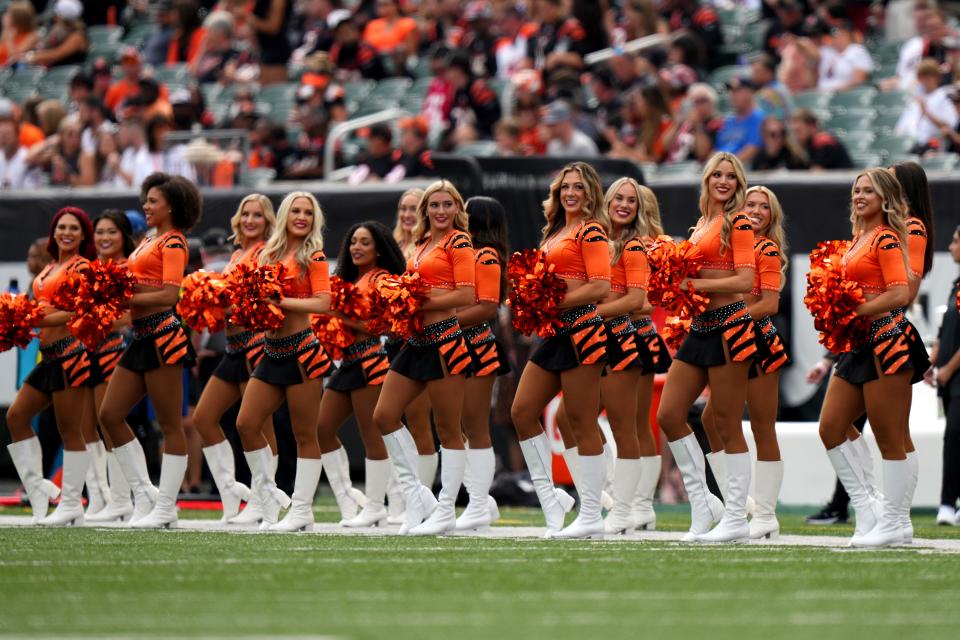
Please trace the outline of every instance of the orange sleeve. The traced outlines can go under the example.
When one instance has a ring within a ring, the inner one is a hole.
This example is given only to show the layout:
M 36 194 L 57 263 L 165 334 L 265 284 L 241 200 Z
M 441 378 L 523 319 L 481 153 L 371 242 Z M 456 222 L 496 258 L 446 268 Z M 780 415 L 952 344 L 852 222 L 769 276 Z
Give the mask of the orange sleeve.
M 316 251 L 311 255 L 308 275 L 310 286 L 311 295 L 314 297 L 324 294 L 330 294 L 330 284 L 329 267 L 325 256 L 322 251 Z
M 182 234 L 176 233 L 166 238 L 160 250 L 162 263 L 162 283 L 166 285 L 172 285 L 181 286 L 188 260 L 188 248 L 186 239 Z
M 601 225 L 596 222 L 588 222 L 578 235 L 580 249 L 588 280 L 602 280 L 609 281 L 611 277 L 611 268 L 607 234 Z
M 907 266 L 900 241 L 892 231 L 883 231 L 879 236 L 874 245 L 880 267 L 885 288 L 901 285 L 907 285 Z
M 448 242 L 445 249 L 452 265 L 454 285 L 456 287 L 465 286 L 476 287 L 476 268 L 475 257 L 471 240 L 468 234 L 461 232 L 456 232 Z
M 733 218 L 733 224 L 730 236 L 730 242 L 733 252 L 733 257 L 734 269 L 745 268 L 749 268 L 756 269 L 756 260 L 754 250 L 755 241 L 751 223 L 746 215 L 742 213 L 738 213 Z
M 624 248 L 623 253 L 621 258 L 624 263 L 626 279 L 626 287 L 647 290 L 650 272 L 649 263 L 642 243 L 639 239 L 635 238 L 629 241 Z
M 756 255 L 758 274 L 760 282 L 760 289 L 764 290 L 781 291 L 782 277 L 780 255 L 779 249 L 776 244 L 768 240 L 761 245 Z
M 910 273 L 917 277 L 922 277 L 924 267 L 926 246 L 928 241 L 926 230 L 922 222 L 916 218 L 910 218 L 907 223 L 907 236 L 906 240 L 907 244 Z
M 491 248 L 487 247 L 479 250 L 476 254 L 476 302 L 500 303 L 501 266 L 496 251 Z

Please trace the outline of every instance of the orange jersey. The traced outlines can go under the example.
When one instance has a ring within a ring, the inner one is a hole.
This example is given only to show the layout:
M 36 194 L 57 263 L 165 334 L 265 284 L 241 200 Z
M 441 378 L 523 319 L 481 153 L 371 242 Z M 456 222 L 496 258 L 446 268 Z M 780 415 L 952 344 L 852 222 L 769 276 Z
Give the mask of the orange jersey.
M 756 268 L 754 249 L 754 234 L 748 217 L 742 212 L 733 215 L 732 227 L 729 240 L 731 246 L 725 249 L 721 246 L 722 216 L 717 216 L 707 223 L 702 217 L 690 237 L 690 242 L 697 248 L 693 257 L 701 259 L 703 268 L 731 271 L 741 268 Z
M 293 298 L 311 298 L 330 293 L 330 281 L 328 264 L 323 251 L 316 251 L 310 256 L 308 274 L 302 274 L 300 265 L 293 252 L 280 262 L 286 268 L 285 296 Z
M 780 254 L 778 246 L 772 241 L 762 236 L 757 236 L 754 247 L 756 266 L 754 284 L 750 294 L 754 296 L 761 296 L 764 290 L 780 291 L 782 283 L 782 276 Z
M 475 298 L 477 303 L 484 302 L 500 303 L 501 297 L 501 265 L 497 251 L 491 247 L 482 247 L 475 252 L 476 282 L 476 294 Z
M 595 221 L 584 221 L 564 236 L 548 238 L 542 245 L 547 263 L 555 265 L 555 273 L 564 278 L 583 281 L 594 280 L 610 281 L 611 269 L 607 234 L 601 224 Z
M 634 237 L 626 242 L 619 260 L 611 267 L 611 291 L 626 293 L 627 289 L 633 288 L 646 290 L 649 281 L 650 269 L 643 242 L 640 238 Z
M 906 236 L 908 259 L 909 262 L 908 267 L 910 272 L 918 278 L 922 277 L 924 268 L 926 247 L 928 240 L 927 231 L 922 221 L 914 216 L 907 219 L 907 238 Z
M 852 246 L 844 256 L 842 260 L 846 277 L 860 284 L 866 293 L 879 294 L 894 286 L 907 285 L 907 266 L 900 238 L 886 225 L 880 225 L 872 231 L 857 235 Z
M 396 48 L 404 43 L 411 33 L 416 34 L 418 30 L 417 23 L 413 18 L 405 17 L 400 17 L 392 25 L 388 20 L 381 18 L 375 19 L 368 22 L 361 38 L 368 43 L 380 53 L 392 53 Z
M 430 250 L 426 251 L 426 241 L 420 244 L 407 264 L 407 271 L 419 273 L 424 282 L 432 287 L 451 290 L 461 286 L 476 287 L 476 274 L 474 253 L 470 236 L 466 232 L 455 230 Z
M 89 261 L 81 256 L 77 255 L 62 264 L 54 261 L 48 264 L 33 281 L 32 287 L 34 297 L 37 301 L 48 303 L 68 277 L 74 273 L 86 269 Z M 57 272 L 53 273 L 57 268 L 63 266 Z
M 161 236 L 145 238 L 129 257 L 128 262 L 129 269 L 138 284 L 158 288 L 164 285 L 174 285 L 179 287 L 183 279 L 186 266 L 188 262 L 188 246 L 184 234 L 175 228 Z
M 265 244 L 263 240 L 246 249 L 237 249 L 231 256 L 230 260 L 223 270 L 223 274 L 230 274 L 240 263 L 255 269 L 259 265 L 259 258 Z

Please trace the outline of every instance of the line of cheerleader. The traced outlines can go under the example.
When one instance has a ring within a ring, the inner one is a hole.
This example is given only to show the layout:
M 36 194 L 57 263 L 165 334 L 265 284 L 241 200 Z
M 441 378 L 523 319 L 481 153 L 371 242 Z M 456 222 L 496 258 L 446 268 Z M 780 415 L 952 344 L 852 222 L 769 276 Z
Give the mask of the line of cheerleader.
M 399 534 L 430 535 L 486 529 L 500 517 L 490 491 L 496 466 L 488 422 L 495 380 L 512 368 L 494 327 L 507 292 L 507 219 L 501 203 L 483 196 L 465 201 L 452 183 L 444 180 L 402 194 L 393 232 L 378 222 L 361 222 L 349 228 L 337 259 L 336 276 L 367 294 L 385 278 L 414 272 L 430 291 L 418 307 L 419 329 L 405 337 L 382 335 L 375 318 L 350 316 L 332 307 L 331 280 L 323 242 L 324 213 L 312 193 L 288 193 L 275 213 L 269 199 L 256 193 L 243 199 L 231 221 L 236 250 L 224 272 L 282 263 L 290 283 L 280 299 L 262 300 L 283 310 L 281 326 L 262 333 L 234 324 L 227 308 L 227 350 L 196 405 L 194 419 L 227 523 L 287 532 L 312 529 L 314 496 L 324 470 L 347 528 L 399 525 Z M 663 466 L 650 423 L 655 374 L 666 374 L 656 418 L 680 472 L 691 508 L 691 525 L 683 541 L 723 543 L 778 536 L 776 506 L 784 473 L 776 433 L 779 374 L 790 359 L 774 323 L 787 265 L 784 210 L 770 188 L 748 185 L 738 157 L 722 152 L 705 163 L 687 257 L 701 268 L 678 286 L 696 292 L 705 302 L 673 356 L 650 316 L 651 253 L 665 237 L 655 194 L 631 178 L 620 178 L 604 192 L 597 172 L 586 162 L 570 163 L 557 174 L 543 203 L 542 261 L 565 285 L 551 335 L 543 339 L 520 374 L 510 416 L 551 538 L 593 538 L 656 527 L 654 496 Z M 143 212 L 155 232 L 134 249 L 122 219 L 105 215 L 92 223 L 81 209 L 65 207 L 53 218 L 48 249 L 55 260 L 34 280 L 34 297 L 46 307 L 38 327 L 42 357 L 8 411 L 9 449 L 39 525 L 121 522 L 143 529 L 177 524 L 176 498 L 187 467 L 180 379 L 195 357 L 183 323 L 175 312 L 187 259 L 186 233 L 199 220 L 203 203 L 197 189 L 184 179 L 154 173 L 142 185 Z M 845 276 L 866 294 L 855 315 L 870 320 L 870 334 L 839 355 L 822 410 L 820 433 L 830 459 L 857 510 L 855 545 L 881 546 L 912 539 L 909 510 L 917 478 L 916 456 L 909 434 L 910 387 L 929 367 L 926 351 L 905 314 L 931 264 L 932 213 L 925 175 L 918 165 L 908 163 L 859 173 L 851 191 L 852 242 L 842 259 Z M 137 281 L 128 309 L 99 347 L 87 350 L 66 328 L 72 314 L 51 305 L 62 281 L 95 259 L 120 261 Z M 142 448 L 124 418 L 145 395 L 150 397 L 164 438 L 159 486 L 152 485 Z M 61 488 L 43 479 L 40 448 L 29 421 L 52 402 L 65 447 Z M 567 523 L 576 500 L 553 482 L 552 445 L 541 420 L 546 406 L 562 393 L 557 421 L 579 498 L 578 515 Z M 290 497 L 276 485 L 277 447 L 271 416 L 286 403 L 297 447 L 295 484 Z M 338 431 L 350 415 L 355 418 L 365 450 L 365 491 L 354 489 Z M 352 337 L 336 365 L 310 327 L 313 314 L 336 316 Z M 218 422 L 239 401 L 236 424 L 252 479 L 249 488 L 236 480 L 233 450 Z M 882 492 L 876 483 L 869 453 L 852 422 L 866 411 L 883 456 Z M 691 407 L 709 386 L 709 400 L 701 418 L 711 450 L 706 455 L 688 423 Z M 756 463 L 752 463 L 741 421 L 746 408 L 756 445 Z M 616 449 L 615 461 L 597 420 L 605 410 Z M 723 498 L 710 493 L 705 474 L 708 462 Z M 454 507 L 462 486 L 470 498 L 459 518 Z M 440 495 L 431 491 L 439 465 Z M 90 500 L 84 512 L 81 496 L 85 483 Z

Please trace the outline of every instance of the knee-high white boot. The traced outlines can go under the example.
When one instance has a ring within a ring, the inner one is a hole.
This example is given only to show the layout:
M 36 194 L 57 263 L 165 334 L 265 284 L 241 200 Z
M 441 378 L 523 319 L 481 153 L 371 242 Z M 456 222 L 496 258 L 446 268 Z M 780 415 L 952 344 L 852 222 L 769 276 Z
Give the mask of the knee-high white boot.
M 439 453 L 423 455 L 418 454 L 418 477 L 423 485 L 432 491 L 435 483 L 439 461 Z
M 441 447 L 440 475 L 441 479 L 441 489 L 438 499 L 438 506 L 430 516 L 423 522 L 410 530 L 410 535 L 439 535 L 453 531 L 456 527 L 456 518 L 455 503 L 462 484 L 466 463 L 466 450 L 448 449 Z
M 388 513 L 384 503 L 388 485 L 392 470 L 392 465 L 389 459 L 381 460 L 374 460 L 367 458 L 365 462 L 365 491 L 366 503 L 358 514 L 353 518 L 340 523 L 346 527 L 362 527 L 383 526 L 387 523 Z
M 203 448 L 203 453 L 221 498 L 223 511 L 221 522 L 225 523 L 238 514 L 241 501 L 249 501 L 251 493 L 248 487 L 236 481 L 233 451 L 229 442 L 225 440 L 219 443 Z
M 345 448 L 342 446 L 335 451 L 338 457 L 338 461 L 344 478 L 345 478 L 347 493 L 356 504 L 361 508 L 366 505 L 366 497 L 363 492 L 353 487 L 350 475 L 350 460 Z
M 696 541 L 699 535 L 707 533 L 713 524 L 721 519 L 724 511 L 722 502 L 710 493 L 707 487 L 705 472 L 705 458 L 695 435 L 692 433 L 680 439 L 668 443 L 682 476 L 691 509 L 691 527 L 680 541 L 687 542 Z
M 637 487 L 637 491 L 632 505 L 634 522 L 637 529 L 646 530 L 656 530 L 656 515 L 653 505 L 654 497 L 661 473 L 662 467 L 662 456 L 655 456 L 640 457 L 640 477 Z
M 854 535 L 850 542 L 851 545 L 857 544 L 858 540 L 873 529 L 877 522 L 877 506 L 869 491 L 868 487 L 858 455 L 856 454 L 850 441 L 845 441 L 839 445 L 827 451 L 827 455 L 833 465 L 839 479 L 848 493 L 856 514 L 856 526 Z
M 606 476 L 606 462 L 602 454 L 594 456 L 579 455 L 579 467 L 581 484 L 579 488 L 580 502 L 580 507 L 578 515 L 574 522 L 555 534 L 555 538 L 603 538 L 604 532 L 604 523 L 602 517 L 601 494 Z
M 148 515 L 153 509 L 159 494 L 158 489 L 152 485 L 147 468 L 144 451 L 138 440 L 135 438 L 126 444 L 118 447 L 114 447 L 113 451 L 124 475 L 133 493 L 134 508 L 130 524 Z
M 405 518 L 399 530 L 399 535 L 408 535 L 412 529 L 418 525 L 431 515 L 437 507 L 437 501 L 430 490 L 422 484 L 418 475 L 418 467 L 419 457 L 416 450 L 416 446 L 412 436 L 406 428 L 402 427 L 397 430 L 384 436 L 384 442 L 389 452 L 391 460 L 397 471 L 400 482 L 403 488 L 406 506 L 405 513 Z
M 603 510 L 608 511 L 613 509 L 615 500 L 612 494 L 613 490 L 614 477 L 617 461 L 615 447 L 608 441 L 603 444 L 603 453 L 605 465 L 605 470 L 604 485 L 601 494 L 601 505 Z
M 541 433 L 531 438 L 520 441 L 521 449 L 543 512 L 545 517 L 547 528 L 545 537 L 552 537 L 563 528 L 565 514 L 572 508 L 574 501 L 569 495 L 554 486 L 552 478 L 552 463 L 549 442 L 545 433 Z
M 391 461 L 390 474 L 387 487 L 387 506 L 388 516 L 387 520 L 388 524 L 402 524 L 405 518 L 405 501 L 402 487 L 400 483 L 396 468 Z
M 579 493 L 580 490 L 580 481 L 579 476 L 580 472 L 579 465 L 579 454 L 578 450 L 575 446 L 564 449 L 562 453 L 563 458 L 575 487 Z
M 728 484 L 728 474 L 725 451 L 721 450 L 705 454 L 706 461 L 709 465 L 722 497 L 725 502 L 727 498 Z
M 882 494 L 880 490 L 880 484 L 876 479 L 874 469 L 874 461 L 872 453 L 867 443 L 865 435 L 861 433 L 860 437 L 855 440 L 850 441 L 853 453 L 857 456 L 862 472 L 862 476 L 865 483 L 865 487 L 872 499 L 878 503 L 882 500 Z
M 698 541 L 705 542 L 736 542 L 748 539 L 750 534 L 750 529 L 747 519 L 746 503 L 749 490 L 751 474 L 751 461 L 749 453 L 727 454 L 726 459 L 728 478 L 727 499 L 725 503 L 724 514 L 717 526 L 709 532 L 697 537 Z
M 343 451 L 343 446 L 337 450 L 321 455 L 327 478 L 341 512 L 341 524 L 355 517 L 361 508 L 351 492 L 352 486 L 349 480 L 348 467 L 343 467 L 339 451 Z
M 107 451 L 106 457 L 108 472 L 108 479 L 110 494 L 110 499 L 106 508 L 94 514 L 85 516 L 85 523 L 126 522 L 133 516 L 134 508 L 131 498 L 131 488 L 113 451 Z
M 257 521 L 249 522 L 252 517 L 259 516 L 260 530 L 267 530 L 269 526 L 277 522 L 279 511 L 290 504 L 290 498 L 277 487 L 274 478 L 274 456 L 268 446 L 258 450 L 243 452 L 251 472 L 251 491 L 255 499 L 255 503 L 251 502 L 232 522 L 239 524 L 250 524 Z M 247 512 L 253 506 L 259 507 L 259 513 L 253 512 L 244 517 Z
M 776 506 L 782 483 L 783 475 L 783 461 L 761 461 L 757 460 L 755 470 L 754 493 L 756 505 L 755 513 L 749 525 L 751 539 L 766 538 L 770 539 L 778 537 L 780 528 L 776 515 Z
M 322 469 L 322 462 L 318 459 L 297 458 L 297 462 L 294 489 L 292 496 L 291 507 L 283 519 L 276 523 L 269 526 L 269 531 L 280 532 L 312 531 L 314 524 L 313 504 Z
M 169 528 L 176 527 L 178 521 L 176 500 L 186 472 L 188 459 L 186 455 L 173 455 L 164 453 L 162 458 L 158 498 L 152 511 L 146 516 L 132 523 L 131 526 L 135 528 Z
M 637 487 L 641 477 L 642 469 L 641 459 L 630 459 L 618 458 L 616 464 L 613 486 L 613 493 L 614 505 L 604 522 L 606 533 L 622 534 L 634 529 L 636 525 L 633 515 L 632 504 L 637 492 Z
M 919 478 L 919 465 L 917 453 L 915 451 L 906 453 L 906 459 L 908 464 L 909 476 L 909 482 L 904 497 L 904 501 L 901 512 L 901 521 L 903 532 L 903 542 L 907 544 L 911 544 L 913 540 L 913 527 L 911 517 L 912 504 Z
M 90 461 L 86 475 L 85 482 L 87 489 L 88 503 L 85 517 L 88 518 L 102 511 L 109 506 L 110 498 L 108 485 L 106 451 L 105 446 L 100 439 L 95 442 L 86 444 L 86 449 L 89 455 Z
M 48 526 L 82 525 L 84 521 L 84 512 L 82 504 L 82 492 L 90 460 L 88 451 L 65 451 L 63 453 L 62 482 L 60 501 L 56 509 L 50 514 L 41 520 L 39 524 Z
M 466 466 L 463 481 L 469 496 L 469 501 L 467 507 L 457 520 L 456 525 L 456 530 L 474 530 L 487 528 L 499 518 L 499 510 L 494 499 L 488 494 L 492 483 L 496 464 L 494 452 L 492 447 L 483 449 L 467 449 L 466 454 Z
M 882 461 L 883 477 L 883 495 L 881 513 L 875 526 L 869 533 L 853 541 L 853 546 L 868 547 L 880 547 L 894 545 L 903 543 L 902 511 L 905 501 L 905 496 L 909 490 L 911 481 L 910 472 L 910 463 L 906 460 L 884 460 Z
M 38 523 L 46 517 L 49 506 L 49 501 L 60 495 L 60 489 L 53 483 L 42 476 L 42 452 L 39 441 L 35 435 L 30 438 L 9 444 L 7 448 L 21 481 L 31 506 L 33 523 Z

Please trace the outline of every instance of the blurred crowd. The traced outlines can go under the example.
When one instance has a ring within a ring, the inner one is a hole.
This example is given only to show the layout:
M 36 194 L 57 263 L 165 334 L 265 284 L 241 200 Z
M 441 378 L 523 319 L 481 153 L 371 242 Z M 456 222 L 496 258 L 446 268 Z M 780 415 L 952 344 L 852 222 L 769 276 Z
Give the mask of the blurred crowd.
M 155 170 L 184 175 L 206 184 L 229 186 L 246 180 L 325 178 L 324 155 L 329 144 L 348 181 L 395 180 L 433 173 L 432 151 L 493 155 L 607 156 L 634 160 L 656 174 L 695 166 L 715 151 L 733 151 L 755 170 L 839 169 L 915 157 L 930 162 L 928 168 L 950 168 L 960 146 L 959 39 L 951 4 L 920 0 L 861 1 L 807 0 L 147 0 L 84 2 L 77 0 L 0 0 L 0 189 L 103 185 L 130 189 Z M 331 129 L 339 123 L 394 107 L 406 114 L 328 142 Z M 239 136 L 210 136 L 216 130 L 240 132 Z

